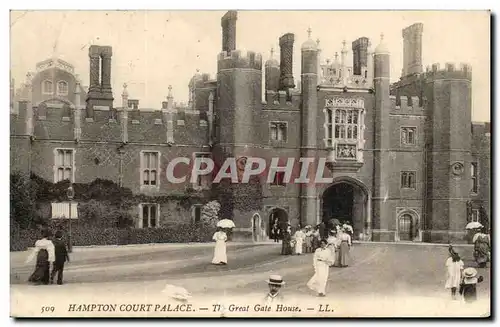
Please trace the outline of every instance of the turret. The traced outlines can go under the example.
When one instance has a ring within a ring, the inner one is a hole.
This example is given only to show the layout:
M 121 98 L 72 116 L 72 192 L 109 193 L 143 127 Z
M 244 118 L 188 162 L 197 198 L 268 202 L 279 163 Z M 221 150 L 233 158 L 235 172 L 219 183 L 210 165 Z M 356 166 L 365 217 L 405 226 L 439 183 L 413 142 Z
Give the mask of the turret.
M 432 70 L 424 74 L 424 95 L 428 102 L 428 130 L 432 131 L 428 136 L 427 188 L 428 200 L 426 209 L 427 223 L 426 241 L 447 241 L 454 242 L 464 240 L 465 235 L 463 231 L 464 224 L 467 220 L 467 211 L 466 202 L 470 200 L 471 180 L 471 135 L 470 131 L 472 94 L 471 83 L 471 70 L 469 65 L 462 65 L 461 69 L 456 69 L 455 65 L 448 63 L 443 69 L 437 64 L 432 65 Z
M 347 66 L 347 51 L 346 42 L 344 39 L 342 43 L 343 45 L 341 52 L 341 63 L 340 78 L 342 81 L 342 85 L 347 85 L 347 79 L 348 75 Z
M 390 192 L 388 180 L 390 180 L 390 171 L 387 167 L 392 165 L 388 150 L 390 147 L 390 119 L 389 115 L 391 107 L 391 102 L 389 94 L 390 86 L 390 54 L 382 34 L 380 42 L 376 48 L 374 54 L 374 83 L 375 99 L 374 118 L 375 122 L 374 137 L 374 146 L 375 150 L 373 155 L 374 161 L 373 200 L 373 213 L 372 217 L 373 239 L 379 241 L 394 241 L 395 235 L 393 231 L 397 228 L 392 225 L 392 220 L 382 219 L 391 216 L 390 201 L 384 201 L 390 196 Z
M 212 151 L 214 161 L 216 165 L 222 165 L 227 157 L 238 158 L 242 156 L 252 157 L 261 155 L 255 152 L 261 149 L 255 145 L 262 144 L 261 134 L 256 132 L 261 127 L 262 105 L 262 59 L 261 55 L 252 51 L 244 52 L 237 50 L 223 51 L 218 55 L 218 66 L 217 81 L 215 115 L 217 120 L 215 133 L 216 137 Z M 222 209 L 220 216 L 231 219 L 244 218 L 245 221 L 236 221 L 235 225 L 244 224 L 248 221 L 246 215 L 250 219 L 253 212 L 247 212 L 248 207 L 240 205 L 252 200 L 256 206 L 260 206 L 257 195 L 261 196 L 261 190 L 252 190 L 253 185 L 260 185 L 253 183 L 232 185 L 224 181 L 220 183 L 214 183 L 213 187 L 217 188 Z M 228 17 L 233 17 L 237 15 L 228 13 L 223 18 L 223 34 L 228 33 L 225 29 L 224 21 Z M 212 104 L 210 96 L 208 96 L 209 104 L 208 111 L 210 112 Z M 226 50 L 232 46 L 225 46 Z
M 301 84 L 302 94 L 301 125 L 301 158 L 316 157 L 317 136 L 318 126 L 317 127 L 318 107 L 318 93 L 317 89 L 318 81 L 318 50 L 317 43 L 311 39 L 311 30 L 309 27 L 308 32 L 308 39 L 301 45 Z M 316 224 L 317 214 L 316 187 L 314 183 L 306 183 L 301 185 L 301 224 L 306 225 L 308 224 L 312 225 Z M 311 174 L 314 168 L 310 165 Z
M 276 92 L 279 90 L 280 80 L 280 71 L 279 62 L 273 58 L 274 50 L 275 49 L 271 48 L 271 54 L 270 59 L 266 61 L 265 66 L 265 90 L 268 91 Z

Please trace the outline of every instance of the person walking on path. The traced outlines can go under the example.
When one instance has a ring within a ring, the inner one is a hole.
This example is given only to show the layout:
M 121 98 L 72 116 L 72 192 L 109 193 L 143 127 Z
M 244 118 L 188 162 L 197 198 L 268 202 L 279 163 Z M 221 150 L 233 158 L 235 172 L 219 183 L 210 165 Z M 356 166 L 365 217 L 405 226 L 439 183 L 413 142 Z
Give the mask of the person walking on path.
M 66 261 L 69 262 L 70 260 L 66 246 L 62 238 L 62 231 L 57 231 L 55 234 L 55 239 L 53 242 L 55 250 L 55 260 L 53 263 L 53 267 L 51 275 L 51 285 L 54 281 L 55 276 L 57 273 L 57 284 L 62 286 L 63 282 L 63 277 L 64 265 Z
M 306 226 L 305 231 L 305 253 L 312 253 L 313 251 L 313 245 L 312 247 L 313 239 L 313 232 L 311 226 Z
M 55 261 L 55 253 L 54 246 L 53 242 L 49 239 L 50 235 L 49 230 L 45 229 L 41 232 L 41 238 L 35 242 L 35 246 L 26 260 L 25 263 L 26 264 L 30 263 L 36 256 L 36 264 L 34 272 L 30 276 L 28 281 L 37 284 L 43 284 L 47 285 L 50 281 L 50 263 Z
M 216 242 L 214 252 L 214 256 L 212 262 L 212 264 L 221 265 L 226 265 L 227 263 L 227 257 L 226 248 L 227 236 L 225 232 L 223 232 L 221 228 L 218 228 L 216 232 L 214 234 L 212 239 Z
M 297 255 L 301 255 L 303 252 L 303 246 L 306 236 L 302 229 L 301 230 L 299 226 L 299 229 L 295 232 L 294 236 L 295 244 L 295 252 Z
M 462 275 L 464 267 L 464 263 L 461 259 L 459 255 L 454 250 L 451 244 L 449 250 L 450 255 L 447 259 L 445 264 L 447 271 L 447 278 L 445 284 L 445 288 L 451 290 L 451 295 L 453 300 L 456 300 L 456 292 L 460 285 L 462 279 Z
M 277 242 L 278 244 L 280 237 L 280 229 L 278 225 L 277 220 L 272 227 L 272 232 L 273 236 L 272 238 L 276 244 Z
M 339 246 L 338 262 L 337 263 L 339 267 L 347 267 L 349 262 L 348 261 L 350 249 L 352 245 L 352 243 L 351 236 L 343 229 L 341 229 L 340 236 L 338 237 L 340 245 Z
M 490 239 L 488 235 L 484 233 L 485 229 L 475 234 L 473 238 L 474 248 L 474 258 L 479 268 L 485 268 L 490 256 Z
M 290 255 L 293 253 L 291 243 L 291 227 L 289 224 L 283 232 L 282 248 L 281 253 L 283 255 Z
M 327 241 L 323 239 L 320 242 L 320 247 L 315 251 L 313 259 L 314 274 L 307 284 L 307 287 L 314 291 L 318 293 L 318 296 L 323 297 L 326 295 L 326 288 L 328 280 L 329 274 L 329 268 L 333 263 L 331 251 L 327 247 Z

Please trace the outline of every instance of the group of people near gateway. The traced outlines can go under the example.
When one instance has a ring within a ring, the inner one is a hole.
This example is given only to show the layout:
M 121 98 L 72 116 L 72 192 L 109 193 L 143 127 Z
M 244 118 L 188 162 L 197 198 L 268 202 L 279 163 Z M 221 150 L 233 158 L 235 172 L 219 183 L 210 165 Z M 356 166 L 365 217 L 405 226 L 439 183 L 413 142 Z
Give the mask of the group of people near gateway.
M 329 230 L 322 224 L 313 227 L 308 225 L 303 228 L 298 228 L 293 234 L 291 224 L 288 223 L 285 228 L 281 231 L 282 239 L 282 244 L 281 255 L 300 255 L 304 253 L 315 253 L 316 250 L 321 247 L 321 240 L 325 240 L 328 248 L 331 252 L 333 260 L 332 266 L 348 267 L 348 255 L 352 243 L 353 227 L 346 222 L 341 225 L 337 224 L 332 226 Z M 328 234 L 323 233 L 328 230 Z
M 282 249 L 280 254 L 287 255 L 309 253 L 314 253 L 313 260 L 314 274 L 312 278 L 308 281 L 307 286 L 321 297 L 326 296 L 326 287 L 329 275 L 329 271 L 330 267 L 347 267 L 349 262 L 349 254 L 352 243 L 353 228 L 346 221 L 343 225 L 337 224 L 333 225 L 328 231 L 328 236 L 325 238 L 323 233 L 326 229 L 323 223 L 314 227 L 308 226 L 302 228 L 298 228 L 292 236 L 292 227 L 289 223 L 283 231 Z

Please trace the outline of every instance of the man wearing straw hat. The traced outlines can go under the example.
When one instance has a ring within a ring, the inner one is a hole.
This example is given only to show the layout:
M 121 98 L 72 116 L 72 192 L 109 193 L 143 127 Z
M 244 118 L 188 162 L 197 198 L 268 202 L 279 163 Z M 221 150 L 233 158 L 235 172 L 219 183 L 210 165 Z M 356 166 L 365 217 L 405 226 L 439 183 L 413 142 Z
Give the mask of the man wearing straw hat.
M 285 285 L 285 283 L 283 280 L 282 276 L 278 275 L 270 275 L 270 276 L 267 282 L 269 287 L 269 293 L 266 295 L 265 300 L 266 304 L 279 303 L 284 301 L 283 295 L 280 293 L 281 287 Z

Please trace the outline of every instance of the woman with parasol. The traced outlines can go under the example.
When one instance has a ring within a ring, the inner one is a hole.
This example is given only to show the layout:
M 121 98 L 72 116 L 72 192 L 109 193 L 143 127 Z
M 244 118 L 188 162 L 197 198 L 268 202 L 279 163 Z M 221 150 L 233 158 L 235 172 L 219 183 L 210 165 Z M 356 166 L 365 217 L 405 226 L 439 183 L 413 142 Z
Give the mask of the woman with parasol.
M 214 234 L 212 239 L 216 242 L 214 252 L 214 256 L 211 264 L 221 265 L 219 264 L 225 265 L 227 264 L 227 260 L 226 243 L 228 239 L 227 235 L 224 229 L 228 229 L 230 230 L 235 227 L 234 222 L 228 219 L 223 219 L 217 223 L 217 230 Z

